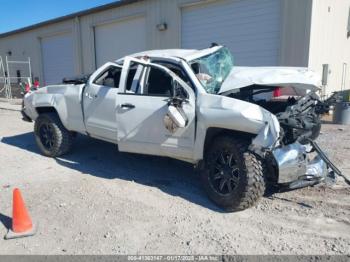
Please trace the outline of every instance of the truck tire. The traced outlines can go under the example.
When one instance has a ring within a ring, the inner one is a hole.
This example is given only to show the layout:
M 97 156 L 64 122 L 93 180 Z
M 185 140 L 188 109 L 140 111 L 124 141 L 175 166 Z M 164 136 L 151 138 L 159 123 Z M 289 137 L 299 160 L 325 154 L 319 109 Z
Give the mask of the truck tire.
M 69 131 L 64 127 L 56 113 L 44 113 L 39 115 L 35 122 L 34 128 L 35 140 L 43 155 L 50 157 L 57 157 L 65 154 L 70 151 L 73 141 L 74 137 L 73 133 Z
M 223 136 L 215 139 L 211 145 L 205 157 L 205 167 L 202 171 L 201 178 L 203 185 L 210 199 L 218 205 L 228 211 L 238 211 L 246 209 L 254 205 L 264 195 L 265 189 L 265 180 L 263 174 L 263 168 L 262 163 L 257 156 L 248 150 L 248 143 L 229 136 Z

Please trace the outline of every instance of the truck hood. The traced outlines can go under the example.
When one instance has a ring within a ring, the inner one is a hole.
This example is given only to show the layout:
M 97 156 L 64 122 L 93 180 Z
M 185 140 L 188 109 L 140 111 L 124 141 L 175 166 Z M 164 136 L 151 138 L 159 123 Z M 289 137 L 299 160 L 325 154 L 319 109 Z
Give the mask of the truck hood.
M 321 79 L 319 75 L 307 68 L 297 67 L 234 67 L 228 76 L 223 83 L 218 93 L 220 94 L 248 86 L 253 85 L 278 86 L 291 86 L 298 89 L 316 91 L 321 85 Z

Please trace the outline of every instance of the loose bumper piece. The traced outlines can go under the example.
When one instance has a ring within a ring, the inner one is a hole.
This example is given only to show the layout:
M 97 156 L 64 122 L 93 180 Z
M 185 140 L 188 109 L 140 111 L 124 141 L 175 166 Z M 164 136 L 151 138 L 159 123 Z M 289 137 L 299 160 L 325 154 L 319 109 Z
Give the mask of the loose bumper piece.
M 281 148 L 279 148 L 273 151 L 273 155 L 277 164 L 279 173 L 278 183 L 282 184 L 286 184 L 294 182 L 300 180 L 306 180 L 319 181 L 325 178 L 329 174 L 327 165 L 318 154 L 310 160 L 310 153 L 307 152 L 307 146 L 302 145 L 298 143 L 295 143 Z

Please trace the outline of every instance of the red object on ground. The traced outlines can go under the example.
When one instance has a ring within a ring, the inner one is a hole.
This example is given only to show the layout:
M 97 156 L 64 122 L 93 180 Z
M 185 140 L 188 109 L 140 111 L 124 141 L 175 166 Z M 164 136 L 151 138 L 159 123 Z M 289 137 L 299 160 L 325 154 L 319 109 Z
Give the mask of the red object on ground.
M 273 97 L 280 97 L 282 93 L 281 91 L 281 87 L 276 87 L 273 92 Z
M 30 86 L 27 82 L 25 85 L 25 91 L 27 94 L 30 90 Z
M 34 85 L 35 88 L 39 88 L 40 84 L 38 80 L 35 80 L 33 85 Z
M 32 221 L 27 210 L 19 189 L 17 187 L 13 192 L 13 208 L 12 227 L 12 231 L 16 233 L 21 233 L 29 231 L 33 229 L 33 226 Z

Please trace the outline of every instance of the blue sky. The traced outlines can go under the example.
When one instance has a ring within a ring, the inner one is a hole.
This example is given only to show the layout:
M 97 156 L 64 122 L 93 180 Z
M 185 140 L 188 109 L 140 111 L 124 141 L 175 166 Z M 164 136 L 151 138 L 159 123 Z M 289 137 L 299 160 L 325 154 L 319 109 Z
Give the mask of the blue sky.
M 34 24 L 69 14 L 94 7 L 113 2 L 116 0 L 0 0 L 0 33 L 3 33 Z

